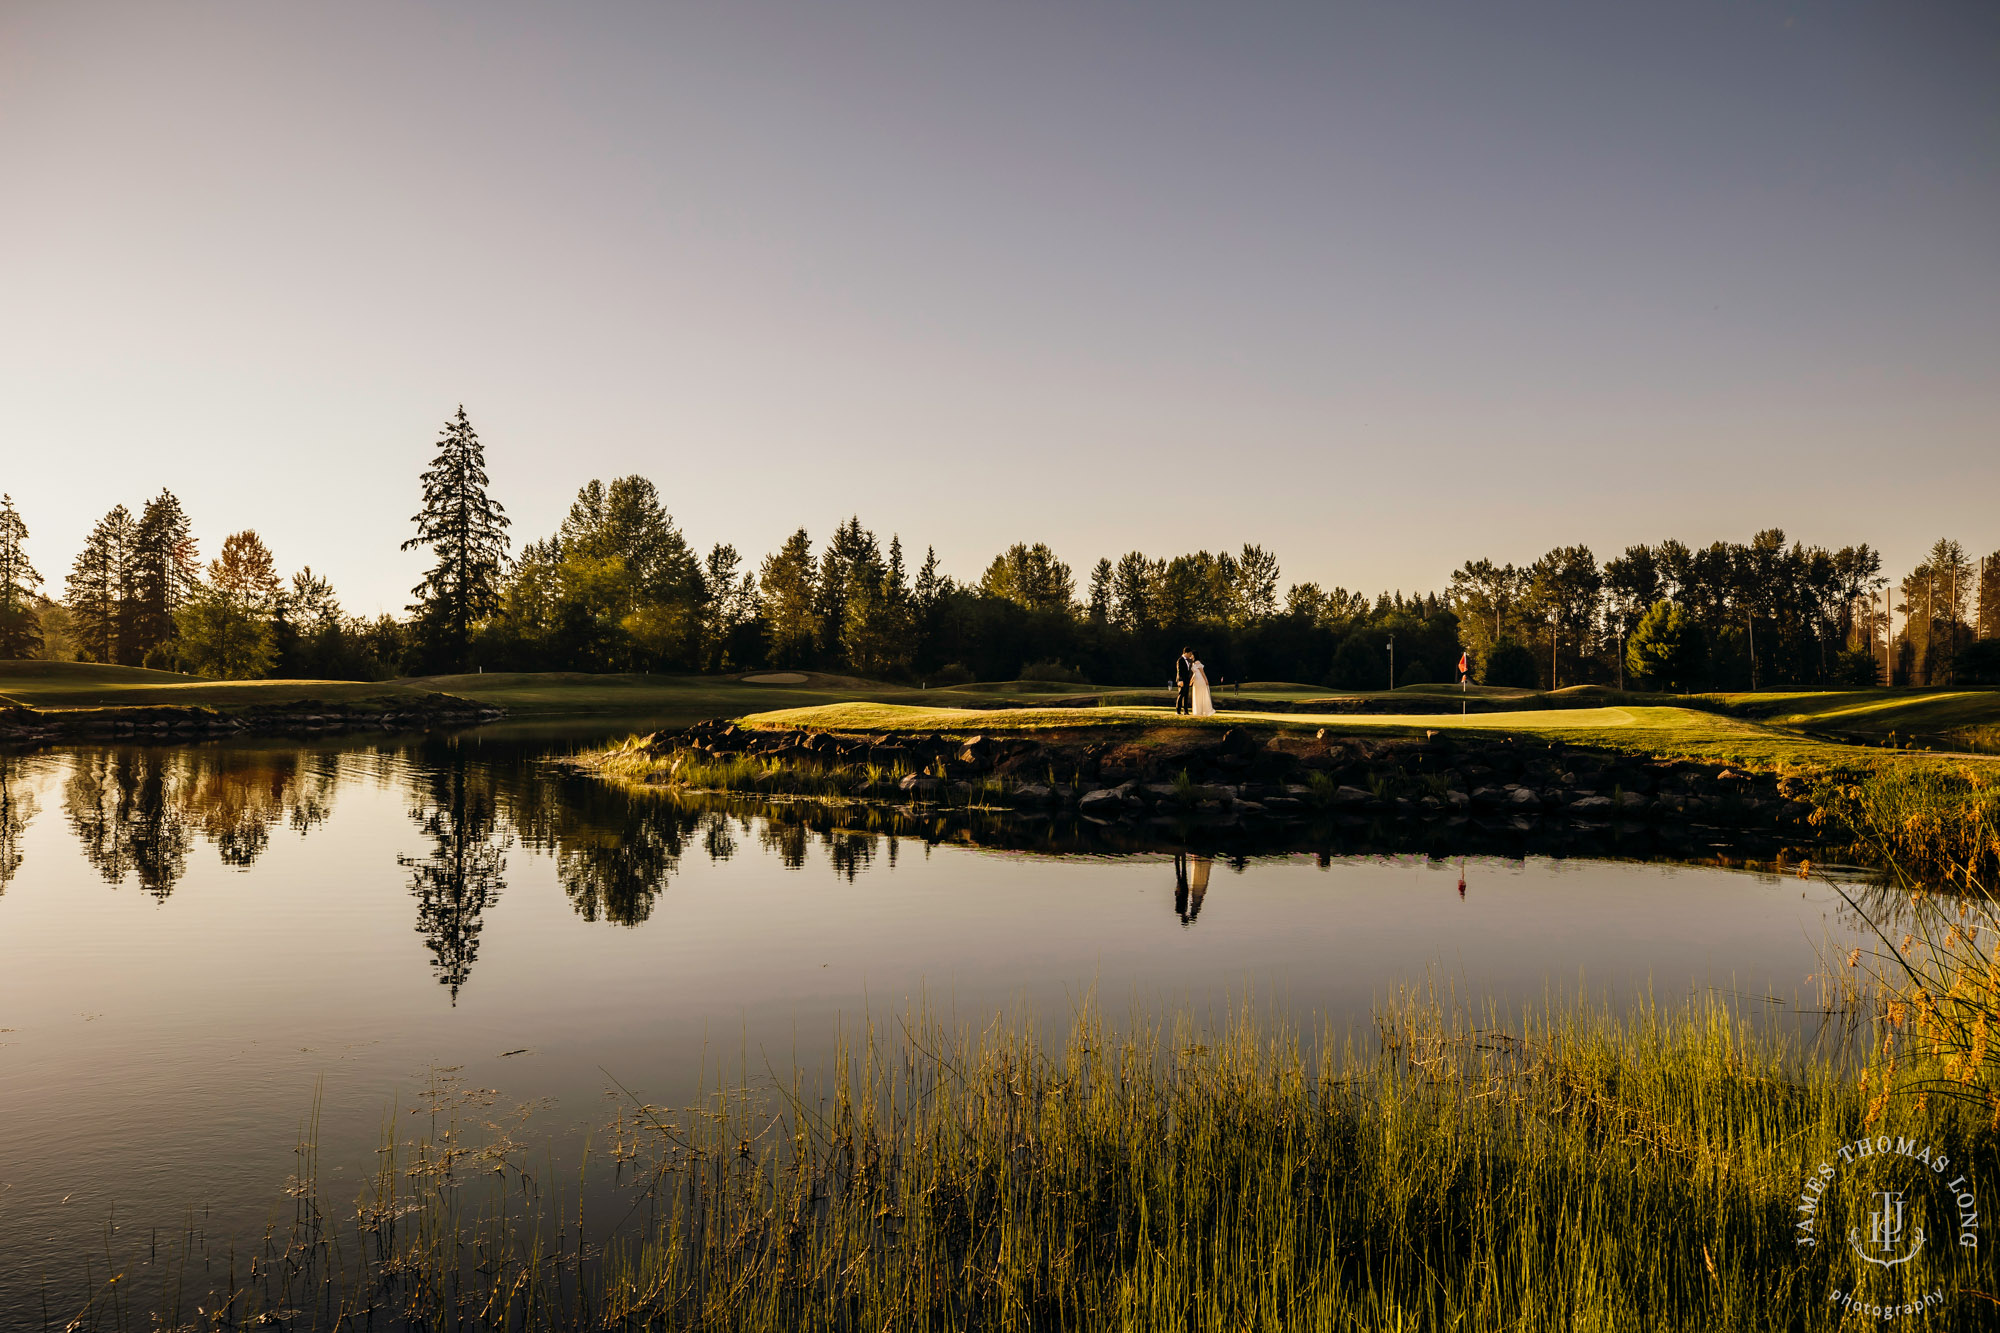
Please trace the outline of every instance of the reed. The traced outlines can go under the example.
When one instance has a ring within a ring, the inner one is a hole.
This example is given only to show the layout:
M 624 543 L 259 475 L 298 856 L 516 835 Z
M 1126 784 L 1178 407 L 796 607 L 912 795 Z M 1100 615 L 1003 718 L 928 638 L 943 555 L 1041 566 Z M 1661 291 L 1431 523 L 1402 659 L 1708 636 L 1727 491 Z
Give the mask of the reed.
M 1817 778 L 1807 798 L 1814 808 L 1811 820 L 1822 829 L 1856 838 L 1861 853 L 1906 881 L 1973 890 L 1993 882 L 2000 867 L 2000 771 L 1987 764 L 1909 766 Z
M 1726 1010 L 1546 1013 L 1503 1028 L 1406 997 L 1365 1042 L 1310 1041 L 1242 1017 L 1207 1030 L 1188 1019 L 1116 1032 L 1090 1014 L 1052 1045 L 1028 1022 L 959 1034 L 914 1021 L 889 1038 L 870 1032 L 842 1057 L 825 1095 L 729 1093 L 689 1112 L 632 1102 L 612 1137 L 612 1156 L 643 1182 L 643 1225 L 592 1238 L 577 1206 L 502 1146 L 470 1146 L 449 1125 L 416 1147 L 388 1153 L 356 1208 L 334 1209 L 304 1171 L 295 1231 L 233 1295 L 228 1318 L 241 1325 L 283 1309 L 287 1328 L 558 1329 L 1823 1329 L 1845 1318 L 1823 1295 L 1870 1281 L 1838 1246 L 1802 1252 L 1793 1244 L 1794 1205 L 1807 1169 L 1863 1130 L 1869 1100 L 1852 1071 L 1811 1059 Z M 1994 1185 L 1993 1133 L 1959 1101 L 1901 1107 L 1899 1130 L 1927 1135 Z M 1988 1311 L 1960 1302 L 1928 1326 L 1973 1328 Z

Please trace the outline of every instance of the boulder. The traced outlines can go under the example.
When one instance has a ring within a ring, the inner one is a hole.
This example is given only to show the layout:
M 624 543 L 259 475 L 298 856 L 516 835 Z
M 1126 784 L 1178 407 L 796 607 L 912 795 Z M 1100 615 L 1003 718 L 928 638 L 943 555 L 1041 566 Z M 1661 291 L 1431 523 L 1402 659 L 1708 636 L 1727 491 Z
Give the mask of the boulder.
M 1090 816 L 1115 818 L 1124 812 L 1125 798 L 1118 789 L 1100 789 L 1086 793 L 1080 798 L 1079 807 L 1081 813 Z

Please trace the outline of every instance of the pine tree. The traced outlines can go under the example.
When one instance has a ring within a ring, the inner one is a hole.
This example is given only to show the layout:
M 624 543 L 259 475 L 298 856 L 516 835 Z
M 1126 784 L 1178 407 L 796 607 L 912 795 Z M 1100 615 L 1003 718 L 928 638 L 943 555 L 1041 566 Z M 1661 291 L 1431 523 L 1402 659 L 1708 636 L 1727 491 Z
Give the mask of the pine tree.
M 760 583 L 770 658 L 778 666 L 809 666 L 818 630 L 818 591 L 815 562 L 808 533 L 803 528 L 791 535 L 778 552 L 765 558 L 761 568 Z
M 914 585 L 913 596 L 916 610 L 921 617 L 928 617 L 936 611 L 950 590 L 950 580 L 940 573 L 934 548 L 927 546 L 925 561 L 921 567 Z
M 40 619 L 35 607 L 35 590 L 44 580 L 28 560 L 23 546 L 30 533 L 15 508 L 10 495 L 0 495 L 0 659 L 27 658 L 40 651 L 42 646 Z
M 1102 625 L 1110 622 L 1113 597 L 1114 568 L 1109 558 L 1101 558 L 1092 569 L 1089 586 L 1087 615 L 1090 623 Z
M 177 635 L 176 613 L 195 596 L 200 580 L 199 560 L 189 520 L 176 496 L 164 489 L 161 494 L 146 504 L 133 530 L 127 565 L 131 591 L 119 653 L 120 660 L 137 665 L 143 664 L 148 653 Z
M 419 546 L 431 548 L 437 562 L 413 590 L 416 630 L 429 667 L 461 670 L 466 663 L 473 628 L 498 611 L 500 580 L 507 554 L 509 522 L 501 505 L 489 496 L 482 448 L 462 405 L 443 429 L 432 465 L 422 474 L 423 508 L 413 519 L 419 534 L 401 545 L 404 551 Z
M 66 581 L 65 600 L 72 614 L 74 635 L 81 652 L 91 660 L 108 663 L 120 660 L 121 636 L 130 602 L 129 557 L 133 542 L 134 524 L 130 511 L 119 504 L 94 526 Z

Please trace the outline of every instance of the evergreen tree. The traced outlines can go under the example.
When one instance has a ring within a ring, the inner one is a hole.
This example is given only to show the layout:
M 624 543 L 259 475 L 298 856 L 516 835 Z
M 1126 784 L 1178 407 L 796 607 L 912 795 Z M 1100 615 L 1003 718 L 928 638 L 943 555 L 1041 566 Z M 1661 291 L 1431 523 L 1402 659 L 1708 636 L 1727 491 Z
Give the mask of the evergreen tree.
M 0 659 L 32 657 L 41 650 L 43 641 L 35 591 L 44 581 L 28 560 L 24 547 L 29 534 L 9 495 L 0 495 Z
M 1275 555 L 1254 544 L 1245 544 L 1234 562 L 1235 586 L 1235 613 L 1237 623 L 1248 624 L 1267 619 L 1278 613 L 1277 590 L 1280 577 L 1280 569 Z
M 1119 627 L 1128 631 L 1138 631 L 1153 628 L 1158 624 L 1158 603 L 1157 588 L 1164 566 L 1150 560 L 1137 550 L 1121 556 L 1114 569 L 1112 587 L 1113 619 Z
M 200 582 L 198 555 L 189 520 L 176 496 L 165 489 L 145 506 L 133 529 L 128 565 L 131 593 L 120 660 L 143 665 L 148 654 L 174 637 L 177 631 L 176 615 L 195 594 Z
M 1653 604 L 1631 632 L 1626 648 L 1626 666 L 1637 682 L 1648 688 L 1685 692 L 1698 681 L 1706 655 L 1700 623 L 1677 604 L 1662 600 Z
M 940 573 L 934 548 L 927 546 L 925 561 L 918 574 L 913 591 L 913 599 L 916 610 L 920 616 L 928 617 L 934 613 L 951 589 L 951 581 Z
M 428 667 L 459 670 L 466 666 L 473 629 L 498 611 L 500 579 L 507 555 L 509 522 L 500 503 L 489 496 L 482 448 L 462 405 L 443 429 L 433 463 L 422 475 L 423 507 L 413 519 L 419 533 L 400 548 L 429 547 L 437 561 L 413 591 L 416 629 Z
M 756 619 L 758 594 L 755 574 L 740 570 L 741 558 L 732 544 L 717 544 L 711 549 L 703 569 L 705 592 L 702 622 L 702 670 L 725 671 L 745 665 L 737 637 Z
M 786 541 L 779 551 L 763 560 L 760 583 L 770 659 L 774 664 L 785 666 L 810 666 L 818 631 L 818 591 L 816 567 L 808 534 L 802 527 Z
M 985 596 L 1014 603 L 1030 611 L 1067 614 L 1071 611 L 1075 584 L 1069 566 L 1059 560 L 1045 543 L 1031 544 L 1017 543 L 993 559 L 982 579 L 979 591 Z
M 75 560 L 66 582 L 65 599 L 72 616 L 72 631 L 81 654 L 88 660 L 108 663 L 122 660 L 120 651 L 130 598 L 129 559 L 135 526 L 129 511 L 119 504 L 95 525 Z
M 821 555 L 816 587 L 819 613 L 818 641 L 822 661 L 829 666 L 843 665 L 849 660 L 850 622 L 866 614 L 868 603 L 879 595 L 883 561 L 877 539 L 854 517 L 836 528 Z
M 1112 611 L 1114 568 L 1109 558 L 1100 558 L 1091 572 L 1086 615 L 1091 624 L 1102 625 L 1109 623 Z
M 1531 566 L 1524 609 L 1539 620 L 1550 650 L 1551 689 L 1559 688 L 1565 675 L 1575 684 L 1576 667 L 1567 672 L 1561 670 L 1564 646 L 1568 648 L 1568 659 L 1573 665 L 1594 639 L 1603 580 L 1590 549 L 1580 545 L 1553 549 Z

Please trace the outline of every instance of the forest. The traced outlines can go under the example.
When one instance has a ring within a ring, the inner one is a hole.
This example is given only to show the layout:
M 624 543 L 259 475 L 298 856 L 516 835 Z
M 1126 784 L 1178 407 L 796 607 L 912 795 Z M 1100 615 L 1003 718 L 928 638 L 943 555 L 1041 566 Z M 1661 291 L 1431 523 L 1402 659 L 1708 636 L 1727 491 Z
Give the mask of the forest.
M 406 548 L 425 551 L 430 564 L 403 616 L 348 616 L 328 581 L 304 565 L 285 578 L 266 539 L 253 529 L 228 534 L 204 565 L 191 518 L 169 490 L 132 509 L 118 503 L 95 524 L 56 596 L 27 557 L 28 525 L 9 497 L 0 500 L 0 659 L 41 657 L 147 666 L 221 678 L 381 679 L 476 670 L 705 673 L 791 668 L 933 684 L 1019 679 L 1130 684 L 1162 679 L 1182 646 L 1194 646 L 1218 682 L 1292 681 L 1354 691 L 1457 680 L 1462 653 L 1474 683 L 1538 688 L 1589 684 L 1680 691 L 2000 683 L 2000 551 L 1975 560 L 1959 542 L 1940 538 L 1916 568 L 1893 578 L 1873 546 L 1807 547 L 1772 527 L 1742 542 L 1636 544 L 1601 562 L 1586 545 L 1559 546 L 1525 565 L 1468 559 L 1439 590 L 1367 594 L 1304 580 L 1282 587 L 1277 555 L 1254 543 L 1234 551 L 1102 556 L 1080 576 L 1045 543 L 1021 541 L 996 554 L 974 581 L 941 572 L 936 557 L 849 519 L 817 542 L 803 527 L 758 561 L 723 543 L 701 553 L 688 544 L 655 484 L 641 475 L 585 482 L 557 530 L 514 547 L 503 502 L 491 493 L 483 446 L 462 407 L 441 431 Z

